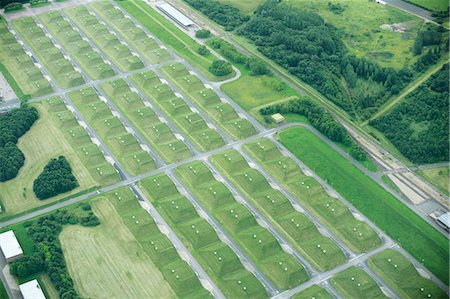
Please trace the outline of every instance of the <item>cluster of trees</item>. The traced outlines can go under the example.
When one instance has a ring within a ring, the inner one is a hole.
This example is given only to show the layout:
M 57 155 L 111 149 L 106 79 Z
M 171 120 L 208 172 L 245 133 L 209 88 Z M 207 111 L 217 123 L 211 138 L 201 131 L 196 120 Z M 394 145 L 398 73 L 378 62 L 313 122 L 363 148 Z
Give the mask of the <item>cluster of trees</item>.
M 45 166 L 43 171 L 36 179 L 33 184 L 33 190 L 37 197 L 37 198 L 41 200 L 49 198 L 62 193 L 70 191 L 79 186 L 77 180 L 73 174 L 70 164 L 64 156 L 60 156 L 56 159 L 51 159 L 49 163 Z
M 6 8 L 7 5 L 14 3 L 19 3 L 20 5 L 21 8 L 23 3 L 27 3 L 30 1 L 28 0 L 0 0 L 0 8 Z
M 8 3 L 8 4 L 4 6 L 4 11 L 7 12 L 11 12 L 21 10 L 23 8 L 23 4 L 19 2 L 11 2 L 13 3 Z
M 219 60 L 217 60 L 213 62 L 209 68 L 209 71 L 216 76 L 224 76 L 232 73 L 232 68 L 231 64 L 225 61 Z
M 401 103 L 390 112 L 371 122 L 370 124 L 383 133 L 397 148 L 403 155 L 411 161 L 418 164 L 427 163 L 434 163 L 442 161 L 448 161 L 449 155 L 449 77 L 449 64 L 446 65 L 412 93 Z
M 211 36 L 211 32 L 209 30 L 205 29 L 201 29 L 197 31 L 196 32 L 195 36 L 198 38 L 205 39 L 205 38 L 209 38 Z
M 365 152 L 360 148 L 350 136 L 343 126 L 342 126 L 333 118 L 331 114 L 322 107 L 316 104 L 310 100 L 305 98 L 299 98 L 288 101 L 287 103 L 277 104 L 260 109 L 260 112 L 266 121 L 270 121 L 270 115 L 277 113 L 283 113 L 281 114 L 292 113 L 302 115 L 306 117 L 312 126 L 331 140 L 342 144 L 346 146 L 350 147 L 350 155 L 359 161 L 363 161 L 367 159 Z
M 10 112 L 4 114 L 0 114 L 0 182 L 3 182 L 12 179 L 16 177 L 20 169 L 24 165 L 25 158 L 23 154 L 17 146 L 18 139 L 27 132 L 39 117 L 37 110 L 33 107 L 25 106 L 25 105 L 20 108 L 11 110 Z
M 183 0 L 194 8 L 198 10 L 212 20 L 221 25 L 225 27 L 225 30 L 230 31 L 241 25 L 250 19 L 250 17 L 241 13 L 239 9 L 229 4 L 225 4 L 215 0 Z
M 21 279 L 43 272 L 47 274 L 58 292 L 60 298 L 69 299 L 78 299 L 79 297 L 74 287 L 73 282 L 67 270 L 59 239 L 59 235 L 64 225 L 69 224 L 80 224 L 84 226 L 91 227 L 98 225 L 100 222 L 90 209 L 82 208 L 82 211 L 75 213 L 67 210 L 59 211 L 47 216 L 42 217 L 37 220 L 27 224 L 27 234 L 33 242 L 33 252 L 12 263 L 10 270 L 11 274 Z M 85 202 L 83 206 L 89 205 Z
M 439 47 L 435 50 L 430 50 L 421 57 L 413 70 L 406 68 L 397 71 L 392 68 L 384 68 L 363 58 L 358 58 L 350 54 L 344 43 L 338 30 L 331 25 L 326 23 L 318 14 L 297 8 L 276 0 L 268 0 L 256 10 L 254 17 L 238 32 L 254 42 L 260 52 L 267 56 L 316 89 L 329 99 L 349 113 L 353 117 L 358 116 L 363 119 L 367 119 L 390 97 L 398 93 L 411 79 L 414 75 L 413 71 L 420 70 L 429 65 L 440 55 Z M 439 40 L 434 31 L 427 32 L 421 35 L 424 45 L 435 43 Z
M 345 7 L 340 3 L 336 3 L 328 2 L 327 6 L 328 10 L 329 10 L 335 14 L 342 14 L 343 11 L 344 13 Z
M 244 55 L 244 54 L 236 49 L 233 45 L 222 39 L 218 38 L 210 41 L 210 45 L 221 53 L 221 55 L 228 59 L 234 63 L 244 65 L 248 69 L 249 69 L 252 76 L 267 75 L 273 74 L 266 64 L 262 60 Z

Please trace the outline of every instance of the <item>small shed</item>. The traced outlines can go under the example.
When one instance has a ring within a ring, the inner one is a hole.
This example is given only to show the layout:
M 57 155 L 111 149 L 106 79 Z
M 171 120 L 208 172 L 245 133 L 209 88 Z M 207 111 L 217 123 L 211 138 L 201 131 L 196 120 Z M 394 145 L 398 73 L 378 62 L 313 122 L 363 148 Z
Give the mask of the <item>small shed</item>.
M 279 113 L 277 113 L 272 115 L 271 114 L 271 119 L 276 123 L 278 124 L 281 123 L 285 121 L 285 117 Z
M 24 299 L 46 299 L 46 298 L 37 280 L 35 279 L 28 282 L 24 283 L 20 285 L 19 286 L 20 291 Z
M 13 231 L 11 230 L 0 234 L 0 247 L 6 260 L 8 263 L 17 259 L 23 256 L 23 252 L 21 247 Z
M 443 214 L 436 219 L 436 222 L 446 230 L 449 231 L 450 227 L 450 212 L 448 212 Z

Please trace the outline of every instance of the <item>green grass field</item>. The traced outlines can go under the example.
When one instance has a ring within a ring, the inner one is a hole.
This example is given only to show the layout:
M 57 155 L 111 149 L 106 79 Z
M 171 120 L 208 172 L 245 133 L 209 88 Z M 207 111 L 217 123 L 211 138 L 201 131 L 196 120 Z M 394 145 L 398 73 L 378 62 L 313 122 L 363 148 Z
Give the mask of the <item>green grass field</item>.
M 19 139 L 18 145 L 25 157 L 25 164 L 20 170 L 18 176 L 12 180 L 0 184 L 1 193 L 0 199 L 5 210 L 1 216 L 13 215 L 31 209 L 42 206 L 90 188 L 108 185 L 116 182 L 120 179 L 113 167 L 106 162 L 100 151 L 91 141 L 84 130 L 78 124 L 59 98 L 52 98 L 33 105 L 38 109 L 40 116 L 29 132 Z M 80 186 L 71 191 L 43 201 L 37 199 L 33 191 L 33 182 L 41 172 L 50 159 L 55 158 L 63 154 L 70 163 L 74 174 Z M 90 149 L 91 154 L 87 155 L 82 149 Z M 101 169 L 101 175 L 97 169 Z
M 83 40 L 80 34 L 72 27 L 70 23 L 63 19 L 62 15 L 57 11 L 52 11 L 38 15 L 39 20 L 44 24 L 49 31 L 61 44 L 65 49 L 77 62 L 90 78 L 95 80 L 104 79 L 115 75 L 115 73 L 111 66 L 104 62 L 99 53 L 95 52 L 88 42 Z
M 292 287 L 305 281 L 309 278 L 302 266 L 290 255 L 285 253 L 281 248 L 278 242 L 270 232 L 258 225 L 253 215 L 241 204 L 237 202 L 228 188 L 222 183 L 217 181 L 209 170 L 206 165 L 200 162 L 194 162 L 187 165 L 180 166 L 177 170 L 177 174 L 180 178 L 190 189 L 206 210 L 208 210 L 227 232 L 240 246 L 268 278 L 279 288 L 284 289 Z M 165 188 L 165 184 L 161 184 L 161 188 Z
M 219 2 L 232 5 L 238 8 L 244 14 L 252 14 L 257 8 L 260 5 L 265 1 L 263 0 L 219 0 Z
M 210 294 L 202 287 L 194 272 L 180 257 L 170 241 L 159 230 L 156 224 L 145 210 L 141 207 L 134 194 L 128 187 L 122 187 L 92 199 L 91 203 L 93 210 L 102 223 L 98 226 L 93 228 L 85 228 L 78 226 L 65 227 L 60 237 L 63 250 L 70 274 L 74 280 L 75 287 L 82 297 L 93 298 L 209 298 Z
M 70 88 L 84 84 L 85 82 L 80 72 L 77 72 L 69 59 L 65 58 L 63 52 L 55 46 L 50 38 L 46 36 L 44 31 L 37 24 L 32 17 L 24 17 L 26 18 L 15 19 L 13 22 L 14 26 L 34 52 L 38 58 L 45 66 L 59 86 L 66 88 Z
M 291 299 L 309 299 L 313 298 L 318 299 L 332 299 L 333 297 L 324 289 L 316 285 L 310 287 L 299 293 L 291 297 Z
M 139 0 L 127 0 L 118 2 L 119 5 L 144 26 L 153 34 L 165 44 L 173 50 L 179 55 L 188 61 L 210 80 L 213 81 L 221 81 L 232 77 L 235 73 L 222 77 L 217 77 L 210 73 L 208 69 L 213 61 L 218 60 L 211 54 L 204 56 L 197 53 L 197 51 L 200 45 L 153 9 L 143 1 Z
M 278 137 L 285 146 L 323 179 L 327 181 L 331 186 L 381 229 L 383 230 L 419 261 L 423 260 L 423 264 L 440 279 L 444 282 L 448 282 L 449 275 L 447 267 L 441 267 L 449 263 L 449 251 L 447 238 L 422 219 L 374 181 L 359 170 L 350 162 L 341 156 L 308 130 L 306 128 L 294 127 L 280 133 Z
M 330 280 L 333 287 L 345 298 L 368 298 L 375 299 L 390 298 L 384 295 L 376 281 L 368 274 L 363 270 L 359 268 L 353 266 L 333 276 Z
M 138 27 L 119 10 L 115 9 L 111 3 L 107 1 L 99 1 L 91 4 L 90 6 L 101 18 L 111 26 L 131 45 L 146 59 L 152 64 L 156 64 L 161 63 L 170 59 L 170 55 L 166 49 L 160 48 L 156 41 L 152 38 L 148 36 L 142 28 Z
M 127 172 L 133 175 L 141 174 L 156 169 L 156 165 L 149 153 L 143 150 L 139 142 L 132 134 L 127 131 L 125 127 L 119 119 L 113 115 L 109 108 L 99 97 L 93 88 L 89 88 L 71 92 L 68 95 L 78 109 L 103 141 L 108 147 Z
M 120 110 L 135 126 L 143 136 L 166 162 L 171 163 L 189 158 L 191 155 L 190 151 L 187 147 L 181 140 L 177 139 L 173 132 L 166 123 L 162 122 L 151 108 L 146 106 L 138 94 L 131 90 L 125 81 L 121 80 L 115 80 L 99 85 L 109 98 Z
M 202 151 L 209 151 L 225 145 L 225 142 L 217 131 L 209 127 L 205 121 L 198 112 L 192 111 L 189 106 L 185 103 L 183 99 L 177 97 L 172 90 L 167 84 L 161 82 L 158 76 L 150 71 L 130 76 L 134 83 L 153 104 L 159 107 L 163 112 L 178 128 L 186 136 Z
M 186 197 L 182 196 L 168 177 L 164 175 L 147 178 L 142 184 L 153 203 L 160 213 L 200 264 L 228 298 L 267 298 L 268 296 L 262 284 L 249 272 L 244 267 L 234 252 L 224 243 L 219 238 L 214 230 L 209 223 L 198 215 L 195 209 Z M 172 191 L 165 196 L 150 191 L 157 186 L 157 184 L 162 184 Z
M 139 57 L 133 54 L 130 50 L 127 45 L 121 43 L 117 36 L 106 27 L 106 25 L 101 24 L 95 16 L 91 15 L 89 11 L 83 5 L 70 8 L 63 10 L 70 18 L 86 35 L 97 47 L 99 49 L 105 53 L 108 57 L 122 72 L 126 72 L 143 68 L 144 64 Z
M 315 180 L 304 173 L 295 161 L 283 155 L 275 144 L 267 139 L 261 139 L 244 145 L 244 149 L 259 163 L 280 183 L 295 196 L 298 201 L 335 234 L 351 249 L 356 252 L 366 252 L 380 245 L 380 240 L 376 233 L 366 224 L 355 219 L 349 210 L 344 204 L 327 194 L 326 190 Z
M 444 0 L 408 0 L 405 2 L 408 2 L 424 8 L 433 11 L 444 11 L 448 9 L 449 5 L 448 1 Z
M 388 249 L 370 258 L 368 264 L 373 271 L 378 274 L 383 281 L 403 298 L 417 299 L 418 298 L 448 298 L 448 295 L 433 282 L 432 281 L 421 276 L 416 269 L 408 260 L 408 259 L 398 252 L 392 249 Z M 443 263 L 442 268 L 447 268 Z
M 1 71 L 16 93 L 21 100 L 25 100 L 31 97 L 37 97 L 52 93 L 53 89 L 38 67 L 34 65 L 33 61 L 25 52 L 14 36 L 9 30 L 4 20 L 0 19 L 0 59 L 2 63 Z
M 445 194 L 448 195 L 450 194 L 449 175 L 449 167 L 439 167 L 441 168 L 436 168 L 424 170 L 417 171 L 417 173 L 423 177 Z
M 359 57 L 363 57 L 379 64 L 384 67 L 392 67 L 399 69 L 406 65 L 412 65 L 417 59 L 413 54 L 411 49 L 417 34 L 424 22 L 420 19 L 414 16 L 388 5 L 384 5 L 369 1 L 363 0 L 344 0 L 337 2 L 344 7 L 344 11 L 340 14 L 336 14 L 328 9 L 328 1 L 324 0 L 315 1 L 303 0 L 289 0 L 284 2 L 288 5 L 291 4 L 300 8 L 318 13 L 328 22 L 342 30 L 343 39 L 351 53 Z M 395 32 L 382 25 L 391 25 L 401 23 L 404 28 L 404 32 Z
M 323 236 L 306 216 L 296 211 L 287 198 L 279 191 L 273 189 L 264 176 L 256 170 L 251 168 L 240 154 L 234 150 L 229 150 L 216 155 L 211 158 L 212 162 L 233 182 L 235 186 L 243 192 L 250 201 L 252 205 L 259 209 L 265 216 L 310 263 L 317 269 L 321 271 L 326 271 L 334 268 L 340 264 L 344 263 L 346 259 L 340 248 L 329 239 Z
M 179 87 L 182 92 L 192 100 L 200 108 L 206 113 L 227 133 L 235 139 L 239 139 L 248 137 L 256 133 L 255 129 L 246 119 L 240 118 L 236 111 L 229 104 L 222 102 L 218 95 L 211 89 L 206 87 L 201 80 L 197 78 L 197 76 L 190 74 L 188 70 L 181 64 L 173 64 L 162 67 L 161 70 L 173 83 Z

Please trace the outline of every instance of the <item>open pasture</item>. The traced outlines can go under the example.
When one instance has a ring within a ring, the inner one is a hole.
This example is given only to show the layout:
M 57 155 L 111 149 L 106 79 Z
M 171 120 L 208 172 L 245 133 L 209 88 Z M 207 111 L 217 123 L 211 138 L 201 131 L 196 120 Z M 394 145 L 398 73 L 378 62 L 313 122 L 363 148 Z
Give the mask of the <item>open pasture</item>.
M 392 249 L 387 249 L 370 258 L 368 262 L 369 267 L 391 288 L 398 293 L 401 297 L 413 299 L 420 298 L 439 298 L 441 299 L 448 298 L 448 295 L 433 282 L 428 279 L 423 277 L 409 260 L 399 252 Z
M 149 108 L 137 92 L 131 89 L 123 79 L 106 82 L 100 85 L 101 88 L 112 102 L 120 109 L 121 113 L 127 117 L 132 122 L 142 135 L 156 150 L 163 160 L 170 163 L 186 159 L 191 156 L 190 151 L 182 141 L 176 137 L 165 121 L 160 120 L 153 110 Z
M 84 297 L 101 298 L 199 298 L 209 298 L 209 294 L 201 285 L 195 274 L 191 269 L 180 257 L 174 247 L 165 235 L 161 233 L 155 223 L 145 210 L 141 208 L 133 192 L 126 186 L 92 199 L 91 204 L 94 212 L 100 220 L 101 224 L 94 228 L 85 228 L 77 226 L 71 226 L 64 229 L 61 235 L 61 242 L 68 267 L 78 292 Z
M 248 137 L 255 134 L 256 132 L 255 128 L 245 119 L 240 117 L 234 109 L 228 104 L 222 101 L 214 91 L 203 84 L 203 82 L 194 75 L 190 74 L 188 70 L 181 64 L 171 64 L 161 68 L 162 72 L 175 84 L 194 102 L 212 118 L 226 132 L 235 139 L 240 139 Z
M 385 296 L 376 281 L 368 274 L 363 270 L 359 268 L 353 266 L 333 276 L 330 280 L 333 287 L 345 298 L 369 298 L 377 299 L 390 298 Z
M 0 197 L 4 210 L 3 215 L 8 216 L 41 206 L 94 187 L 110 185 L 120 180 L 114 168 L 104 158 L 100 151 L 91 141 L 84 130 L 79 126 L 74 117 L 67 109 L 60 98 L 51 98 L 41 102 L 32 104 L 38 109 L 40 117 L 30 130 L 19 141 L 18 145 L 25 157 L 25 163 L 16 178 L 0 184 Z M 71 191 L 43 201 L 37 199 L 33 191 L 33 182 L 41 172 L 50 159 L 55 158 L 63 154 L 70 163 L 74 174 L 80 186 Z
M 273 188 L 262 174 L 257 170 L 250 167 L 247 163 L 243 156 L 234 150 L 229 150 L 216 155 L 211 158 L 212 162 L 232 181 L 235 186 L 244 193 L 254 207 L 260 210 L 264 215 L 310 263 L 317 269 L 321 271 L 327 271 L 341 264 L 346 260 L 345 256 L 339 247 L 331 240 L 323 236 L 309 219 L 303 214 L 294 209 L 290 201 L 279 191 Z
M 166 61 L 171 58 L 169 52 L 165 49 L 159 46 L 154 39 L 146 34 L 146 33 L 140 25 L 135 25 L 128 17 L 123 14 L 121 10 L 117 9 L 108 1 L 98 1 L 89 5 L 102 19 L 120 33 L 123 38 L 151 64 L 158 64 Z
M 48 80 L 44 76 L 38 67 L 34 63 L 32 59 L 18 42 L 14 35 L 10 32 L 5 20 L 0 20 L 0 58 L 1 62 L 12 76 L 22 90 L 26 97 L 37 97 L 52 93 L 53 90 Z
M 230 190 L 222 183 L 216 180 L 207 166 L 201 162 L 194 162 L 189 164 L 181 166 L 177 168 L 177 174 L 195 196 L 201 203 L 204 208 L 214 217 L 233 238 L 268 278 L 280 289 L 286 289 L 294 286 L 306 281 L 308 277 L 303 267 L 292 255 L 285 253 L 273 235 L 266 229 L 258 225 L 255 218 L 245 206 L 237 202 Z
M 31 48 L 40 61 L 44 64 L 46 68 L 60 87 L 67 88 L 78 86 L 84 84 L 85 82 L 80 72 L 76 70 L 69 59 L 65 57 L 61 50 L 57 48 L 53 42 L 38 25 L 32 17 L 24 17 L 13 21 L 14 27 Z
M 78 6 L 64 10 L 65 12 L 70 18 L 97 46 L 100 50 L 104 52 L 121 71 L 126 72 L 139 69 L 144 67 L 144 63 L 139 58 L 136 53 L 131 52 L 127 44 L 119 40 L 115 32 L 110 32 L 106 25 L 100 22 L 95 15 L 90 13 L 84 6 Z
M 71 25 L 58 11 L 52 11 L 38 15 L 39 20 L 40 20 L 65 49 L 77 62 L 87 74 L 91 78 L 95 80 L 104 79 L 115 75 L 115 73 L 111 66 L 103 60 L 99 53 L 94 50 L 87 41 L 83 40 L 82 36 Z
M 150 100 L 162 110 L 177 126 L 185 135 L 189 137 L 198 148 L 203 151 L 209 151 L 223 146 L 225 142 L 217 131 L 210 127 L 195 109 L 195 107 L 191 107 L 181 98 L 177 97 L 169 86 L 161 81 L 155 73 L 149 71 L 131 76 L 131 78 L 136 85 L 146 96 Z
M 374 180 L 359 169 L 351 162 L 337 152 L 313 133 L 306 128 L 298 127 L 293 127 L 279 133 L 278 137 L 283 145 L 352 204 L 356 208 L 406 250 L 432 272 L 442 281 L 448 281 L 449 269 L 441 266 L 449 264 L 449 247 L 447 238 L 408 207 L 387 191 Z M 326 206 L 327 202 L 319 203 L 322 210 L 329 210 L 332 206 Z M 305 181 L 305 186 L 310 183 Z M 308 194 L 312 195 L 311 189 Z
M 219 287 L 226 296 L 230 298 L 242 298 L 246 297 L 259 298 L 267 297 L 265 290 L 261 283 L 249 272 L 244 267 L 234 252 L 225 244 L 221 241 L 216 233 L 209 223 L 198 215 L 194 207 L 187 198 L 181 195 L 174 184 L 167 175 L 159 175 L 143 180 L 142 185 L 154 204 L 161 214 L 201 265 Z M 154 190 L 159 190 L 162 186 L 170 191 L 162 193 Z
M 343 203 L 329 195 L 323 187 L 313 178 L 304 173 L 295 161 L 283 155 L 275 144 L 268 139 L 261 139 L 244 145 L 244 149 L 269 173 L 290 192 L 294 195 L 297 200 L 334 233 L 351 249 L 356 252 L 366 252 L 380 245 L 381 241 L 378 235 L 365 223 L 357 220 Z
M 109 108 L 99 97 L 93 88 L 89 88 L 71 92 L 68 96 L 87 121 L 91 124 L 92 128 L 97 132 L 99 136 L 108 147 L 119 162 L 130 174 L 135 175 L 147 172 L 156 168 L 156 164 L 148 153 L 144 151 L 143 147 L 138 141 L 127 129 L 117 117 L 115 117 Z

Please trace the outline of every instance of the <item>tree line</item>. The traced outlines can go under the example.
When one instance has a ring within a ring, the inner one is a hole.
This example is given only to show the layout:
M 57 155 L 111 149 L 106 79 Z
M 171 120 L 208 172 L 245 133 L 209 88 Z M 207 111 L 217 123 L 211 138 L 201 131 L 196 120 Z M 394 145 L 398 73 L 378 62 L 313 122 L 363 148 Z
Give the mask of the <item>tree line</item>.
M 44 168 L 43 172 L 37 177 L 33 184 L 33 190 L 36 195 L 38 199 L 43 200 L 72 190 L 79 186 L 77 180 L 73 174 L 70 164 L 64 156 L 60 156 L 56 159 L 51 159 L 48 163 Z
M 0 182 L 3 182 L 12 179 L 16 177 L 20 169 L 24 164 L 25 158 L 23 154 L 17 146 L 18 139 L 25 134 L 39 117 L 38 111 L 33 107 L 24 105 L 20 108 L 14 109 L 9 112 L 0 115 Z
M 370 122 L 371 125 L 383 133 L 397 148 L 403 155 L 411 161 L 418 164 L 433 163 L 449 160 L 449 64 L 445 64 L 442 68 L 414 91 L 401 103 L 388 113 Z
M 220 54 L 232 62 L 236 64 L 242 65 L 249 70 L 252 76 L 267 75 L 273 74 L 266 64 L 261 60 L 256 58 L 250 57 L 237 50 L 233 45 L 224 40 L 220 38 L 217 38 L 210 41 L 211 47 L 220 52 Z
M 363 161 L 367 159 L 367 155 L 354 141 L 344 127 L 337 122 L 330 113 L 320 106 L 306 98 L 296 98 L 285 103 L 277 104 L 260 109 L 260 111 L 267 123 L 271 121 L 270 115 L 276 113 L 280 113 L 284 114 L 291 113 L 302 115 L 306 117 L 313 127 L 334 142 L 340 143 L 350 148 L 349 154 L 356 159 L 360 161 Z
M 69 299 L 76 299 L 80 298 L 75 289 L 71 278 L 68 272 L 63 253 L 59 239 L 59 235 L 64 225 L 73 224 L 80 224 L 86 227 L 91 227 L 99 225 L 100 221 L 93 213 L 89 204 L 84 203 L 79 206 L 80 212 L 76 213 L 72 211 L 64 210 L 56 212 L 25 224 L 27 233 L 34 245 L 32 253 L 24 256 L 18 260 L 11 263 L 10 273 L 20 279 L 23 279 L 36 274 L 43 272 L 47 274 L 58 292 L 60 298 Z
M 250 19 L 250 17 L 241 13 L 239 9 L 229 4 L 225 4 L 215 0 L 183 0 L 194 8 L 201 12 L 209 18 L 214 21 L 220 25 L 224 26 L 226 31 L 232 31 L 237 27 L 241 25 Z
M 250 21 L 237 32 L 252 41 L 261 53 L 273 60 L 293 74 L 319 91 L 325 96 L 346 111 L 353 117 L 358 116 L 364 119 L 370 118 L 387 99 L 396 94 L 409 83 L 417 71 L 422 70 L 434 62 L 441 54 L 440 46 L 428 50 L 418 59 L 418 63 L 411 69 L 407 67 L 398 71 L 389 67 L 385 68 L 364 58 L 359 58 L 350 54 L 341 37 L 341 33 L 333 26 L 325 22 L 318 14 L 297 8 L 276 0 L 268 0 L 259 7 Z M 429 29 L 420 34 L 424 46 L 441 42 L 443 34 L 437 29 Z

